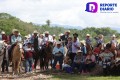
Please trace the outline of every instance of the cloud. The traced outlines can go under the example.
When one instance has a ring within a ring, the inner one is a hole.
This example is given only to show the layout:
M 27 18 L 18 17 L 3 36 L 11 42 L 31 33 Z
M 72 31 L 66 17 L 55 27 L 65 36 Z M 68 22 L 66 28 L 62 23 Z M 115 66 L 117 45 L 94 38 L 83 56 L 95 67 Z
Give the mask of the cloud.
M 103 27 L 107 26 L 112 27 L 116 27 L 120 26 L 119 20 L 120 18 L 120 13 L 115 13 L 111 14 L 105 13 L 97 13 L 93 14 L 91 13 L 85 12 L 86 3 L 90 1 L 88 0 L 0 0 L 0 12 L 6 12 L 19 18 L 24 21 L 29 22 L 37 23 L 40 24 L 44 24 L 47 19 L 50 19 L 53 25 L 54 24 L 70 25 L 77 26 L 88 27 L 90 26 Z M 98 3 L 99 2 L 117 2 L 118 4 L 117 11 L 120 11 L 120 1 L 118 0 L 97 0 Z M 95 1 L 97 1 L 96 0 L 92 0 Z

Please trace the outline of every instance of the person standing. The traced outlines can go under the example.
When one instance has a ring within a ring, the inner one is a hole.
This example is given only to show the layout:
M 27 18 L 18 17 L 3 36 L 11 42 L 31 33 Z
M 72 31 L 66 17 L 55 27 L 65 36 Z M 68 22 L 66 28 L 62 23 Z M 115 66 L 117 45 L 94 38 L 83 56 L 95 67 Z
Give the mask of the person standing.
M 70 54 L 70 58 L 73 64 L 73 62 L 74 58 L 78 50 L 80 50 L 80 43 L 78 42 L 77 35 L 79 34 L 75 35 L 74 36 L 72 44 L 72 53 Z

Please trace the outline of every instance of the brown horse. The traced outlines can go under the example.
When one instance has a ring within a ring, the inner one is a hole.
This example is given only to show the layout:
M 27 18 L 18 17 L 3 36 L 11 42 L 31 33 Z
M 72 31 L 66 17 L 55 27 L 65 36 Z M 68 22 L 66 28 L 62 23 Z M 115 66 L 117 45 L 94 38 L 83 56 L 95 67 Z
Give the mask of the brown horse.
M 19 43 L 17 43 L 13 50 L 12 54 L 12 58 L 13 70 L 13 76 L 15 74 L 19 74 L 20 73 L 20 69 L 21 59 L 23 57 L 22 52 L 23 54 L 23 50 L 20 48 L 21 44 Z
M 50 60 L 51 62 L 51 68 L 52 66 L 52 62 L 53 56 L 52 55 L 53 47 L 53 43 L 52 42 L 48 42 L 43 49 L 43 53 L 42 51 L 43 55 L 43 57 L 41 57 L 45 60 L 40 59 L 40 66 L 42 63 L 42 69 L 46 69 L 44 70 L 48 69 L 49 63 Z M 41 62 L 41 60 L 42 60 L 42 61 Z
M 87 43 L 86 44 L 87 53 L 90 53 L 88 52 L 93 50 L 91 45 Z

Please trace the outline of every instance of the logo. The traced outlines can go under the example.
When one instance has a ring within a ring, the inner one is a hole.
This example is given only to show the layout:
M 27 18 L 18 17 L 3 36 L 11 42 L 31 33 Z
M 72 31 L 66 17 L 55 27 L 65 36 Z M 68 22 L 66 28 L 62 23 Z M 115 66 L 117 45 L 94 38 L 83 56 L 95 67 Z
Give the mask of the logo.
M 90 2 L 86 4 L 86 10 L 85 11 L 93 13 L 96 13 L 98 10 L 98 4 L 95 2 Z

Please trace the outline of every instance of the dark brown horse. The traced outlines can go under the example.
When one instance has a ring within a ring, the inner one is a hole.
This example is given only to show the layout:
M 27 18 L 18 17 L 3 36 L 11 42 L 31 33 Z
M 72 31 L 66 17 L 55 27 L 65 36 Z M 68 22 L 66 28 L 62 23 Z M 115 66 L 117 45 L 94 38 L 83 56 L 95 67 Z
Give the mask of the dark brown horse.
M 53 56 L 52 55 L 53 47 L 53 43 L 51 42 L 46 43 L 43 47 L 42 45 L 42 49 L 40 51 L 40 66 L 41 70 L 45 70 L 48 69 L 49 65 L 49 60 L 51 63 L 51 67 L 52 65 L 52 60 Z

